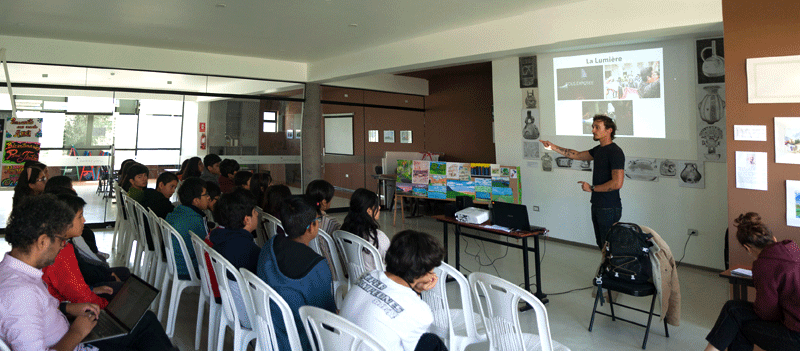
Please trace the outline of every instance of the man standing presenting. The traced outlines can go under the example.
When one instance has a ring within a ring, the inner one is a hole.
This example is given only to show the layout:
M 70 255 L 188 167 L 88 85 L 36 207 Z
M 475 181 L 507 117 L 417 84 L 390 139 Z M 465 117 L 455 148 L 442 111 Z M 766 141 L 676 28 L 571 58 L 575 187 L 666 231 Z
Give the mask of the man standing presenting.
M 621 148 L 611 141 L 615 138 L 616 124 L 612 119 L 604 115 L 594 115 L 592 129 L 593 139 L 601 144 L 589 150 L 580 152 L 570 149 L 563 148 L 544 140 L 540 140 L 546 149 L 553 150 L 571 159 L 583 161 L 594 160 L 592 184 L 582 181 L 578 182 L 584 192 L 591 192 L 591 214 L 597 245 L 602 249 L 605 242 L 607 233 L 611 226 L 620 220 L 622 208 L 619 192 L 623 185 L 624 175 L 625 156 Z

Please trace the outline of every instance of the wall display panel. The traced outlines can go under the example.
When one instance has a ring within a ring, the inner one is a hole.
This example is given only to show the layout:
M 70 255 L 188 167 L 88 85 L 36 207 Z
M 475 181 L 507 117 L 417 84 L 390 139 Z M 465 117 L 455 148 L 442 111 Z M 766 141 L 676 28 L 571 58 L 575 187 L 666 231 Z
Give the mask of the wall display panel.
M 353 114 L 331 114 L 329 115 L 324 115 L 325 122 L 325 154 L 354 155 L 353 144 Z

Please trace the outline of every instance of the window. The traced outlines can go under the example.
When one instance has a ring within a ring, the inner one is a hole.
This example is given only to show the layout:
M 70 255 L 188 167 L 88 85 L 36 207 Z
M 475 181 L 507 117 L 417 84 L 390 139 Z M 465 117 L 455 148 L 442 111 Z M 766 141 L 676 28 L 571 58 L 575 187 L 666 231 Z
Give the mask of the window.
M 277 132 L 277 112 L 273 111 L 268 111 L 263 113 L 263 132 Z

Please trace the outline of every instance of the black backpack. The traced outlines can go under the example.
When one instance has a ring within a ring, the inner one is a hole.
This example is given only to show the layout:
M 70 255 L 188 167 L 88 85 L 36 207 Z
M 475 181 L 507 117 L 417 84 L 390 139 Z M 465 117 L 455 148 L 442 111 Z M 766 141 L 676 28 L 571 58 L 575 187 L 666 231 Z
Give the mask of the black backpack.
M 625 282 L 638 283 L 647 283 L 652 275 L 649 254 L 652 243 L 648 240 L 652 238 L 651 234 L 644 233 L 637 224 L 617 222 L 609 230 L 605 244 L 605 257 L 598 273 L 598 277 Z

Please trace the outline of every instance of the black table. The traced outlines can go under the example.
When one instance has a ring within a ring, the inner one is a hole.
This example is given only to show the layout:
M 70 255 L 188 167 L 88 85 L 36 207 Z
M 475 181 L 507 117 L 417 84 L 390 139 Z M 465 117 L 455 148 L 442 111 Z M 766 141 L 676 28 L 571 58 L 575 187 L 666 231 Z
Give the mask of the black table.
M 720 273 L 719 276 L 727 279 L 732 286 L 733 300 L 748 300 L 748 287 L 754 287 L 754 284 L 752 276 L 745 276 L 733 274 L 732 271 L 738 268 L 741 268 L 750 270 L 751 266 L 735 265 L 729 269 Z
M 539 236 L 544 235 L 549 231 L 545 227 L 530 231 L 514 231 L 508 232 L 486 227 L 489 223 L 479 225 L 466 223 L 457 221 L 454 217 L 450 217 L 442 215 L 431 216 L 438 221 L 443 223 L 443 245 L 445 249 L 445 261 L 447 261 L 448 233 L 448 225 L 451 224 L 455 226 L 455 266 L 456 270 L 460 270 L 460 235 L 478 240 L 494 243 L 523 250 L 522 260 L 523 258 L 524 279 L 525 289 L 531 292 L 530 285 L 529 260 L 528 252 L 534 252 L 535 276 L 536 292 L 532 293 L 543 303 L 548 303 L 547 295 L 542 292 L 541 267 L 540 255 Z M 522 240 L 522 245 L 481 236 L 462 232 L 461 228 L 468 228 L 488 233 L 511 237 Z M 533 248 L 530 248 L 528 244 L 528 238 L 533 238 Z

